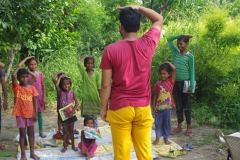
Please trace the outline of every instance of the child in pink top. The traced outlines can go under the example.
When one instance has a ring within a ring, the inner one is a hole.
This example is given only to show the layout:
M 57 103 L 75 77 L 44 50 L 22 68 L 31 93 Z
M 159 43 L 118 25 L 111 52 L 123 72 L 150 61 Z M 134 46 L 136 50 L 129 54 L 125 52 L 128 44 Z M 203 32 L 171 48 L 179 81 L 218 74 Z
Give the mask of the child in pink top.
M 13 113 L 16 117 L 17 127 L 19 128 L 20 140 L 21 155 L 21 159 L 28 159 L 26 158 L 25 147 L 25 140 L 26 130 L 27 128 L 28 139 L 29 137 L 30 151 L 30 158 L 31 158 L 35 160 L 41 159 L 34 153 L 34 125 L 35 123 L 38 119 L 37 112 L 38 114 L 37 99 L 38 93 L 34 87 L 28 84 L 28 75 L 29 73 L 33 76 L 35 77 L 34 73 L 30 72 L 28 72 L 25 68 L 21 68 L 23 63 L 21 62 L 16 70 L 13 72 L 12 77 L 12 82 L 11 87 L 14 93 L 14 106 Z M 17 79 L 19 83 L 18 85 Z
M 36 75 L 36 79 L 34 81 L 31 75 L 30 73 L 28 77 L 28 83 L 29 81 L 30 85 L 34 86 L 37 91 L 39 95 L 37 96 L 38 110 L 38 117 L 39 135 L 40 137 L 44 138 L 47 136 L 43 134 L 43 122 L 42 113 L 45 109 L 46 99 L 46 89 L 44 80 L 44 76 L 42 72 L 38 71 L 37 70 L 38 62 L 36 58 L 34 57 L 28 57 L 24 59 L 25 64 L 29 67 L 27 68 Z
M 165 144 L 170 144 L 170 142 L 168 139 L 170 135 L 171 129 L 171 120 L 172 106 L 174 106 L 174 102 L 172 96 L 172 91 L 174 86 L 176 74 L 176 69 L 174 65 L 169 62 L 168 62 L 161 64 L 158 71 L 160 76 L 161 80 L 156 83 L 154 87 L 154 96 L 153 107 L 155 115 L 155 126 L 156 140 L 152 143 L 155 145 L 159 143 L 159 139 L 163 135 Z

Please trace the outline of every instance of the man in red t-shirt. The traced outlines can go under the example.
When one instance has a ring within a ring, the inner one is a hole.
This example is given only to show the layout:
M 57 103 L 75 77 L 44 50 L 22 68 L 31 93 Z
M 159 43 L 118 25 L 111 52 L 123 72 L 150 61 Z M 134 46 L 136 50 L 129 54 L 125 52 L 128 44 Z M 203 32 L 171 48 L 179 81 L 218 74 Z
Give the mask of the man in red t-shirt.
M 102 56 L 102 60 L 100 66 L 102 70 L 101 99 L 102 111 L 101 118 L 105 121 L 110 122 L 111 128 L 114 151 L 114 159 L 119 159 L 130 160 L 132 141 L 138 160 L 148 160 L 152 159 L 151 150 L 151 144 L 150 137 L 153 120 L 151 113 L 150 102 L 151 93 L 150 88 L 150 73 L 152 58 L 158 43 L 163 22 L 163 17 L 153 10 L 139 6 L 134 6 L 132 7 L 122 7 L 116 8 L 121 11 L 120 13 L 120 32 L 123 39 L 106 47 Z M 141 14 L 141 13 L 151 20 L 152 26 L 148 32 L 141 37 L 137 37 L 137 33 L 140 27 L 140 20 Z M 108 101 L 109 103 L 109 109 L 108 106 Z

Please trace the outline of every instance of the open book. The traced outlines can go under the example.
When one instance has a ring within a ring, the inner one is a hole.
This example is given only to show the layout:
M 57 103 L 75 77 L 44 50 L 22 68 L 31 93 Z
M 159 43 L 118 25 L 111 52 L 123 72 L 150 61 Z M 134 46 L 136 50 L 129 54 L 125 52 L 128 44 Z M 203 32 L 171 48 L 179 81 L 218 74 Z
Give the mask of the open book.
M 100 131 L 97 127 L 97 129 L 89 127 L 84 127 L 84 134 L 86 139 L 101 139 L 101 136 Z
M 75 103 L 73 102 L 69 104 L 63 108 L 59 109 L 59 113 L 62 120 L 63 121 L 67 120 L 70 116 L 70 114 L 73 110 L 75 105 Z M 74 115 L 77 115 L 78 113 L 78 112 L 76 109 Z
M 189 89 L 190 91 L 190 81 L 184 81 L 183 92 L 184 93 L 186 93 Z M 196 82 L 195 80 L 194 82 L 194 87 L 192 91 L 193 94 L 195 92 Z

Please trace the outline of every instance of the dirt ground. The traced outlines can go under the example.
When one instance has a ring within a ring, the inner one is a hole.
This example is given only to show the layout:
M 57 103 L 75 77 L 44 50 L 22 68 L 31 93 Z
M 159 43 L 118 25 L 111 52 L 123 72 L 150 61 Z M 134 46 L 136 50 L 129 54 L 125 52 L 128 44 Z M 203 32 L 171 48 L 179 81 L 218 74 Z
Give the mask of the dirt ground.
M 192 151 L 185 155 L 177 157 L 176 159 L 179 160 L 225 160 L 227 156 L 226 148 L 227 150 L 227 145 L 223 143 L 214 135 L 216 129 L 212 128 L 208 126 L 199 126 L 194 119 L 192 125 L 194 128 L 194 136 L 190 137 L 185 136 L 186 127 L 184 124 L 184 129 L 182 133 L 176 135 L 170 136 L 171 141 L 172 140 L 181 146 L 188 142 L 192 143 L 195 147 Z M 17 159 L 16 154 L 17 156 L 17 144 L 14 139 L 18 133 L 18 129 L 16 127 L 15 117 L 11 115 L 12 110 L 11 107 L 8 111 L 3 111 L 2 122 L 2 131 L 0 135 L 0 143 L 4 143 L 6 146 L 6 150 L 12 152 L 12 156 L 5 158 L 0 156 L 0 160 L 12 160 Z M 57 129 L 57 114 L 55 110 L 47 109 L 43 114 L 44 124 L 43 131 L 49 132 L 53 128 Z M 75 128 L 79 129 L 83 129 L 83 119 L 78 114 L 78 120 L 75 124 Z M 177 123 L 175 112 L 173 109 L 172 128 L 175 128 Z M 104 122 L 99 118 L 99 127 L 104 126 L 109 124 Z M 155 158 L 155 160 L 166 160 L 170 158 L 160 157 L 159 158 Z M 225 156 L 218 152 L 218 149 L 223 149 L 225 153 Z M 35 128 L 35 132 L 38 132 L 38 128 L 36 123 Z

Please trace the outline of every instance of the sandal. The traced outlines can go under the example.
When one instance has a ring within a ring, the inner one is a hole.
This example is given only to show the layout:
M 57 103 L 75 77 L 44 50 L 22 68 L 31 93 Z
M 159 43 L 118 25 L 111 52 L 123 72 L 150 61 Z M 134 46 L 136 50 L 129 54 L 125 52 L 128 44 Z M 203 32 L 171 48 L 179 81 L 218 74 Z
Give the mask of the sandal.
M 182 129 L 178 130 L 179 129 L 174 129 L 176 130 L 171 131 L 170 135 L 174 135 L 182 132 Z
M 194 134 L 192 130 L 188 130 L 190 131 L 186 131 L 185 135 L 188 136 L 194 136 Z
M 191 143 L 187 143 L 183 146 L 182 147 L 182 148 L 189 151 L 193 149 L 194 147 Z

